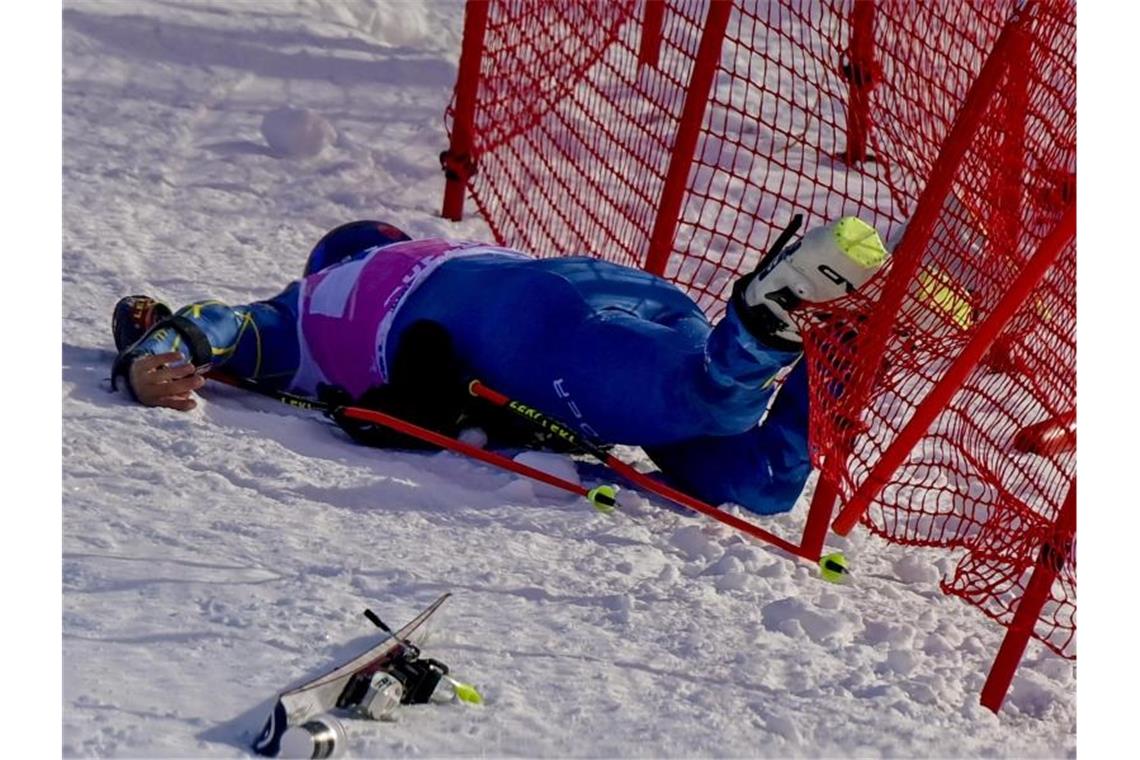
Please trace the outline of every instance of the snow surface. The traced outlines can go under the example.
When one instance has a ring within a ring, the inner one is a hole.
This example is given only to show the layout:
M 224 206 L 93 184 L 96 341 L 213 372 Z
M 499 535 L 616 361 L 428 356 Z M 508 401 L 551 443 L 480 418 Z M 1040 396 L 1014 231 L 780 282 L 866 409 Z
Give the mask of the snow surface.
M 388 219 L 415 236 L 491 237 L 477 217 L 455 225 L 439 218 L 444 112 L 454 81 L 462 27 L 461 4 L 349 0 L 135 0 L 64 3 L 63 494 L 63 751 L 66 756 L 242 756 L 278 691 L 354 653 L 376 635 L 360 613 L 367 606 L 399 625 L 445 589 L 456 593 L 440 615 L 430 653 L 482 688 L 486 706 L 433 705 L 405 709 L 395 724 L 347 720 L 351 754 L 365 756 L 1007 756 L 1075 755 L 1075 667 L 1032 641 L 1000 717 L 979 706 L 977 696 L 1004 629 L 936 586 L 954 557 L 883 544 L 862 531 L 830 543 L 850 558 L 856 581 L 845 586 L 827 585 L 810 567 L 703 518 L 626 491 L 626 514 L 614 517 L 456 455 L 381 452 L 355 447 L 319 419 L 228 388 L 208 387 L 194 412 L 142 409 L 109 392 L 109 310 L 120 295 L 141 291 L 177 304 L 209 295 L 235 304 L 270 296 L 299 273 L 310 247 L 329 227 L 356 218 Z M 795 537 L 811 488 L 793 513 L 765 525 Z M 580 464 L 587 486 L 608 480 L 601 468 Z

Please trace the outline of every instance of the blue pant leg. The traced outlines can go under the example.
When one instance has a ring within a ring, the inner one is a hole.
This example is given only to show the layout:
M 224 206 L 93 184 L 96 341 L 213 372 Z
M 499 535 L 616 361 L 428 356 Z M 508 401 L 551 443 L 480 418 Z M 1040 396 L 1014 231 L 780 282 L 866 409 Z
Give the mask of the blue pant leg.
M 669 283 L 640 271 L 588 259 L 527 260 L 489 256 L 458 259 L 445 263 L 408 299 L 392 328 L 395 335 L 414 320 L 428 318 L 442 323 L 452 335 L 461 358 L 478 377 L 499 390 L 578 427 L 582 432 L 615 443 L 662 445 L 703 436 L 737 433 L 750 429 L 763 414 L 771 391 L 767 383 L 797 355 L 762 348 L 732 315 L 713 329 L 690 299 Z
M 647 448 L 647 453 L 673 483 L 683 490 L 713 504 L 733 502 L 759 514 L 774 514 L 789 511 L 798 497 L 811 470 L 808 446 L 808 397 L 806 363 L 801 361 L 786 378 L 762 424 L 743 433 L 727 436 L 705 436 L 666 446 Z

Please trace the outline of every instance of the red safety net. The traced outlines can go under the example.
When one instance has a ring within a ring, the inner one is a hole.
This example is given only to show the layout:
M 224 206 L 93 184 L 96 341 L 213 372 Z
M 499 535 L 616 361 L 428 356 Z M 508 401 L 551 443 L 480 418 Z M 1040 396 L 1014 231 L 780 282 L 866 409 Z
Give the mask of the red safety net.
M 876 36 L 883 77 L 871 93 L 871 148 L 886 159 L 901 206 L 917 209 L 886 270 L 866 292 L 829 306 L 827 316 L 804 326 L 812 389 L 812 454 L 847 506 L 867 507 L 862 521 L 877 533 L 897 543 L 965 549 L 965 557 L 943 587 L 1008 625 L 1043 548 L 1064 563 L 1041 614 L 1035 634 L 1058 653 L 1075 655 L 1075 562 L 1071 535 L 1054 535 L 1062 505 L 1075 478 L 1075 451 L 1068 428 L 1075 415 L 1076 257 L 1071 214 L 1075 197 L 1075 10 L 1070 3 L 1034 3 L 1012 21 L 984 26 L 988 33 L 962 42 L 965 21 L 984 18 L 966 6 L 955 6 L 957 17 L 945 19 L 912 3 L 880 8 L 882 27 L 895 33 Z M 940 62 L 972 60 L 961 51 L 980 39 L 989 39 L 972 72 L 948 77 Z M 1013 317 L 1003 326 L 999 312 L 1018 279 L 1037 272 L 1041 281 L 1011 302 Z M 1016 440 L 1028 424 L 1044 422 L 1058 428 L 1052 439 L 1027 447 Z M 918 104 L 932 106 L 929 121 L 916 118 Z M 956 97 L 945 87 L 948 80 L 964 83 Z M 916 56 L 914 39 L 922 39 L 922 56 Z M 994 5 L 982 1 L 978 10 L 993 12 Z M 987 351 L 970 363 L 968 351 Z M 916 211 L 926 204 L 925 221 Z
M 449 121 L 470 119 L 470 193 L 499 242 L 542 255 L 581 253 L 661 272 L 692 295 L 713 320 L 722 314 L 733 280 L 750 269 L 795 213 L 804 213 L 806 226 L 852 214 L 873 224 L 894 251 L 890 265 L 863 292 L 811 315 L 804 328 L 813 400 L 811 422 L 812 459 L 845 502 L 864 500 L 863 524 L 894 542 L 962 549 L 965 557 L 943 586 L 1007 625 L 1044 544 L 1061 568 L 1034 634 L 1064 656 L 1074 651 L 1075 565 L 1071 536 L 1057 534 L 1058 512 L 1076 476 L 1070 426 L 1075 412 L 1075 248 L 1063 220 L 1075 196 L 1075 10 L 1072 2 L 1003 0 L 946 2 L 820 0 L 761 3 L 678 0 L 626 2 L 491 0 L 478 61 L 476 97 L 470 115 L 448 110 Z M 1026 272 L 1039 274 L 1009 320 L 1001 319 L 1003 298 Z M 984 344 L 988 351 L 958 382 L 955 362 Z M 874 473 L 887 454 L 900 460 L 890 472 Z M 1022 438 L 1031 423 L 1043 423 L 1046 435 Z M 937 413 L 916 435 L 913 424 L 936 407 Z M 1061 238 L 1058 257 L 1038 255 Z

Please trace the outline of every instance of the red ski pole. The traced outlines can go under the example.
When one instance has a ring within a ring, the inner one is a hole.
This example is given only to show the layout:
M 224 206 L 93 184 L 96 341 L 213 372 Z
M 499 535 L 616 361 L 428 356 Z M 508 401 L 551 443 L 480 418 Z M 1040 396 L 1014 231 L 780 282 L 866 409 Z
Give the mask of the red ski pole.
M 492 465 L 586 498 L 600 512 L 611 513 L 616 506 L 615 491 L 612 486 L 604 485 L 591 489 L 511 459 L 500 454 L 482 449 L 467 443 L 385 413 L 360 407 L 346 406 L 339 408 L 339 412 L 352 419 L 375 423 Z M 208 376 L 214 380 L 268 397 L 290 406 L 307 410 L 325 412 L 333 411 L 331 405 L 317 400 L 269 388 L 253 380 L 212 372 Z
M 537 410 L 492 389 L 477 380 L 472 380 L 468 386 L 471 394 L 487 401 L 493 405 L 507 409 L 528 420 L 534 425 L 581 449 L 630 482 L 670 501 L 706 515 L 720 522 L 799 557 L 806 556 L 801 548 L 782 538 L 751 523 L 728 513 L 646 475 L 606 451 L 598 444 L 576 434 L 565 424 Z

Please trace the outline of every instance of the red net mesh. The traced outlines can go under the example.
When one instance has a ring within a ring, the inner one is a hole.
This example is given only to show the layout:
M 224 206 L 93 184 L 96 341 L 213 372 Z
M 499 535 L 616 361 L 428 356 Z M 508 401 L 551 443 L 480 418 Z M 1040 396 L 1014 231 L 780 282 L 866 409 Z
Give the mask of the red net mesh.
M 814 461 L 847 501 L 865 488 L 872 470 L 928 400 L 940 411 L 893 471 L 875 485 L 863 523 L 892 542 L 963 549 L 964 558 L 943 586 L 1007 625 L 1044 542 L 1052 548 L 1072 546 L 1071 536 L 1055 536 L 1056 517 L 1075 475 L 1073 447 L 1038 445 L 1036 454 L 1019 451 L 1013 441 L 1031 423 L 1055 424 L 1063 441 L 1075 412 L 1075 248 L 1071 240 L 996 338 L 991 351 L 948 396 L 937 389 L 970 343 L 1000 326 L 990 316 L 1060 223 L 1075 194 L 1075 12 L 1072 1 L 860 2 L 829 0 L 733 3 L 709 89 L 692 88 L 710 5 L 707 1 L 624 2 L 492 0 L 484 40 L 472 133 L 478 172 L 470 181 L 471 195 L 499 242 L 544 255 L 584 252 L 619 263 L 646 266 L 656 225 L 672 234 L 663 272 L 718 318 L 734 279 L 750 269 L 795 213 L 803 213 L 806 226 L 852 214 L 874 224 L 896 254 L 870 287 L 804 324 L 813 398 L 811 432 Z M 1063 655 L 1074 654 L 1075 553 L 1061 550 L 1063 565 L 1034 635 Z M 676 226 L 661 227 L 657 216 L 674 160 L 688 173 Z M 674 157 L 687 97 L 701 98 L 704 108 L 694 155 Z M 857 141 L 861 117 L 873 162 L 848 163 L 840 154 Z M 924 203 L 932 213 L 928 229 L 905 229 Z M 648 41 L 660 45 L 656 56 L 638 60 Z
M 1027 424 L 1053 420 L 1062 428 L 1075 412 L 1075 247 L 1069 237 L 1056 260 L 1004 328 L 989 318 L 1021 274 L 1038 266 L 1033 260 L 1060 223 L 1075 190 L 1075 88 L 1074 11 L 1071 4 L 1034 4 L 1014 22 L 1000 44 L 996 33 L 954 108 L 941 78 L 910 72 L 896 92 L 888 73 L 906 58 L 883 44 L 884 80 L 872 95 L 872 147 L 888 159 L 894 192 L 902 197 L 948 180 L 944 196 L 922 198 L 937 209 L 929 237 L 917 235 L 897 248 L 890 267 L 866 293 L 830 308 L 829 319 L 806 330 L 813 393 L 812 438 L 816 460 L 847 501 L 860 492 L 873 494 L 863 521 L 875 532 L 898 543 L 963 548 L 967 553 L 943 589 L 968 599 L 989 615 L 1008 625 L 1043 545 L 1071 547 L 1071 537 L 1052 534 L 1076 470 L 1073 450 L 1020 453 L 1013 441 Z M 1071 551 L 1040 617 L 1036 635 L 1060 654 L 1074 655 L 1075 562 Z M 902 465 L 882 481 L 867 481 L 925 402 L 939 412 L 914 445 L 903 445 Z M 907 4 L 887 9 L 890 28 L 926 30 L 925 40 L 953 42 L 941 23 L 960 29 L 959 20 L 927 16 L 923 9 Z M 972 340 L 1000 328 L 991 354 L 945 395 L 941 384 Z M 939 117 L 929 136 L 937 141 L 915 140 L 909 103 L 944 104 L 952 118 Z M 993 79 L 989 84 L 977 78 L 986 59 Z M 955 158 L 949 138 L 959 141 L 963 151 Z M 950 135 L 954 117 L 961 121 L 959 135 Z

